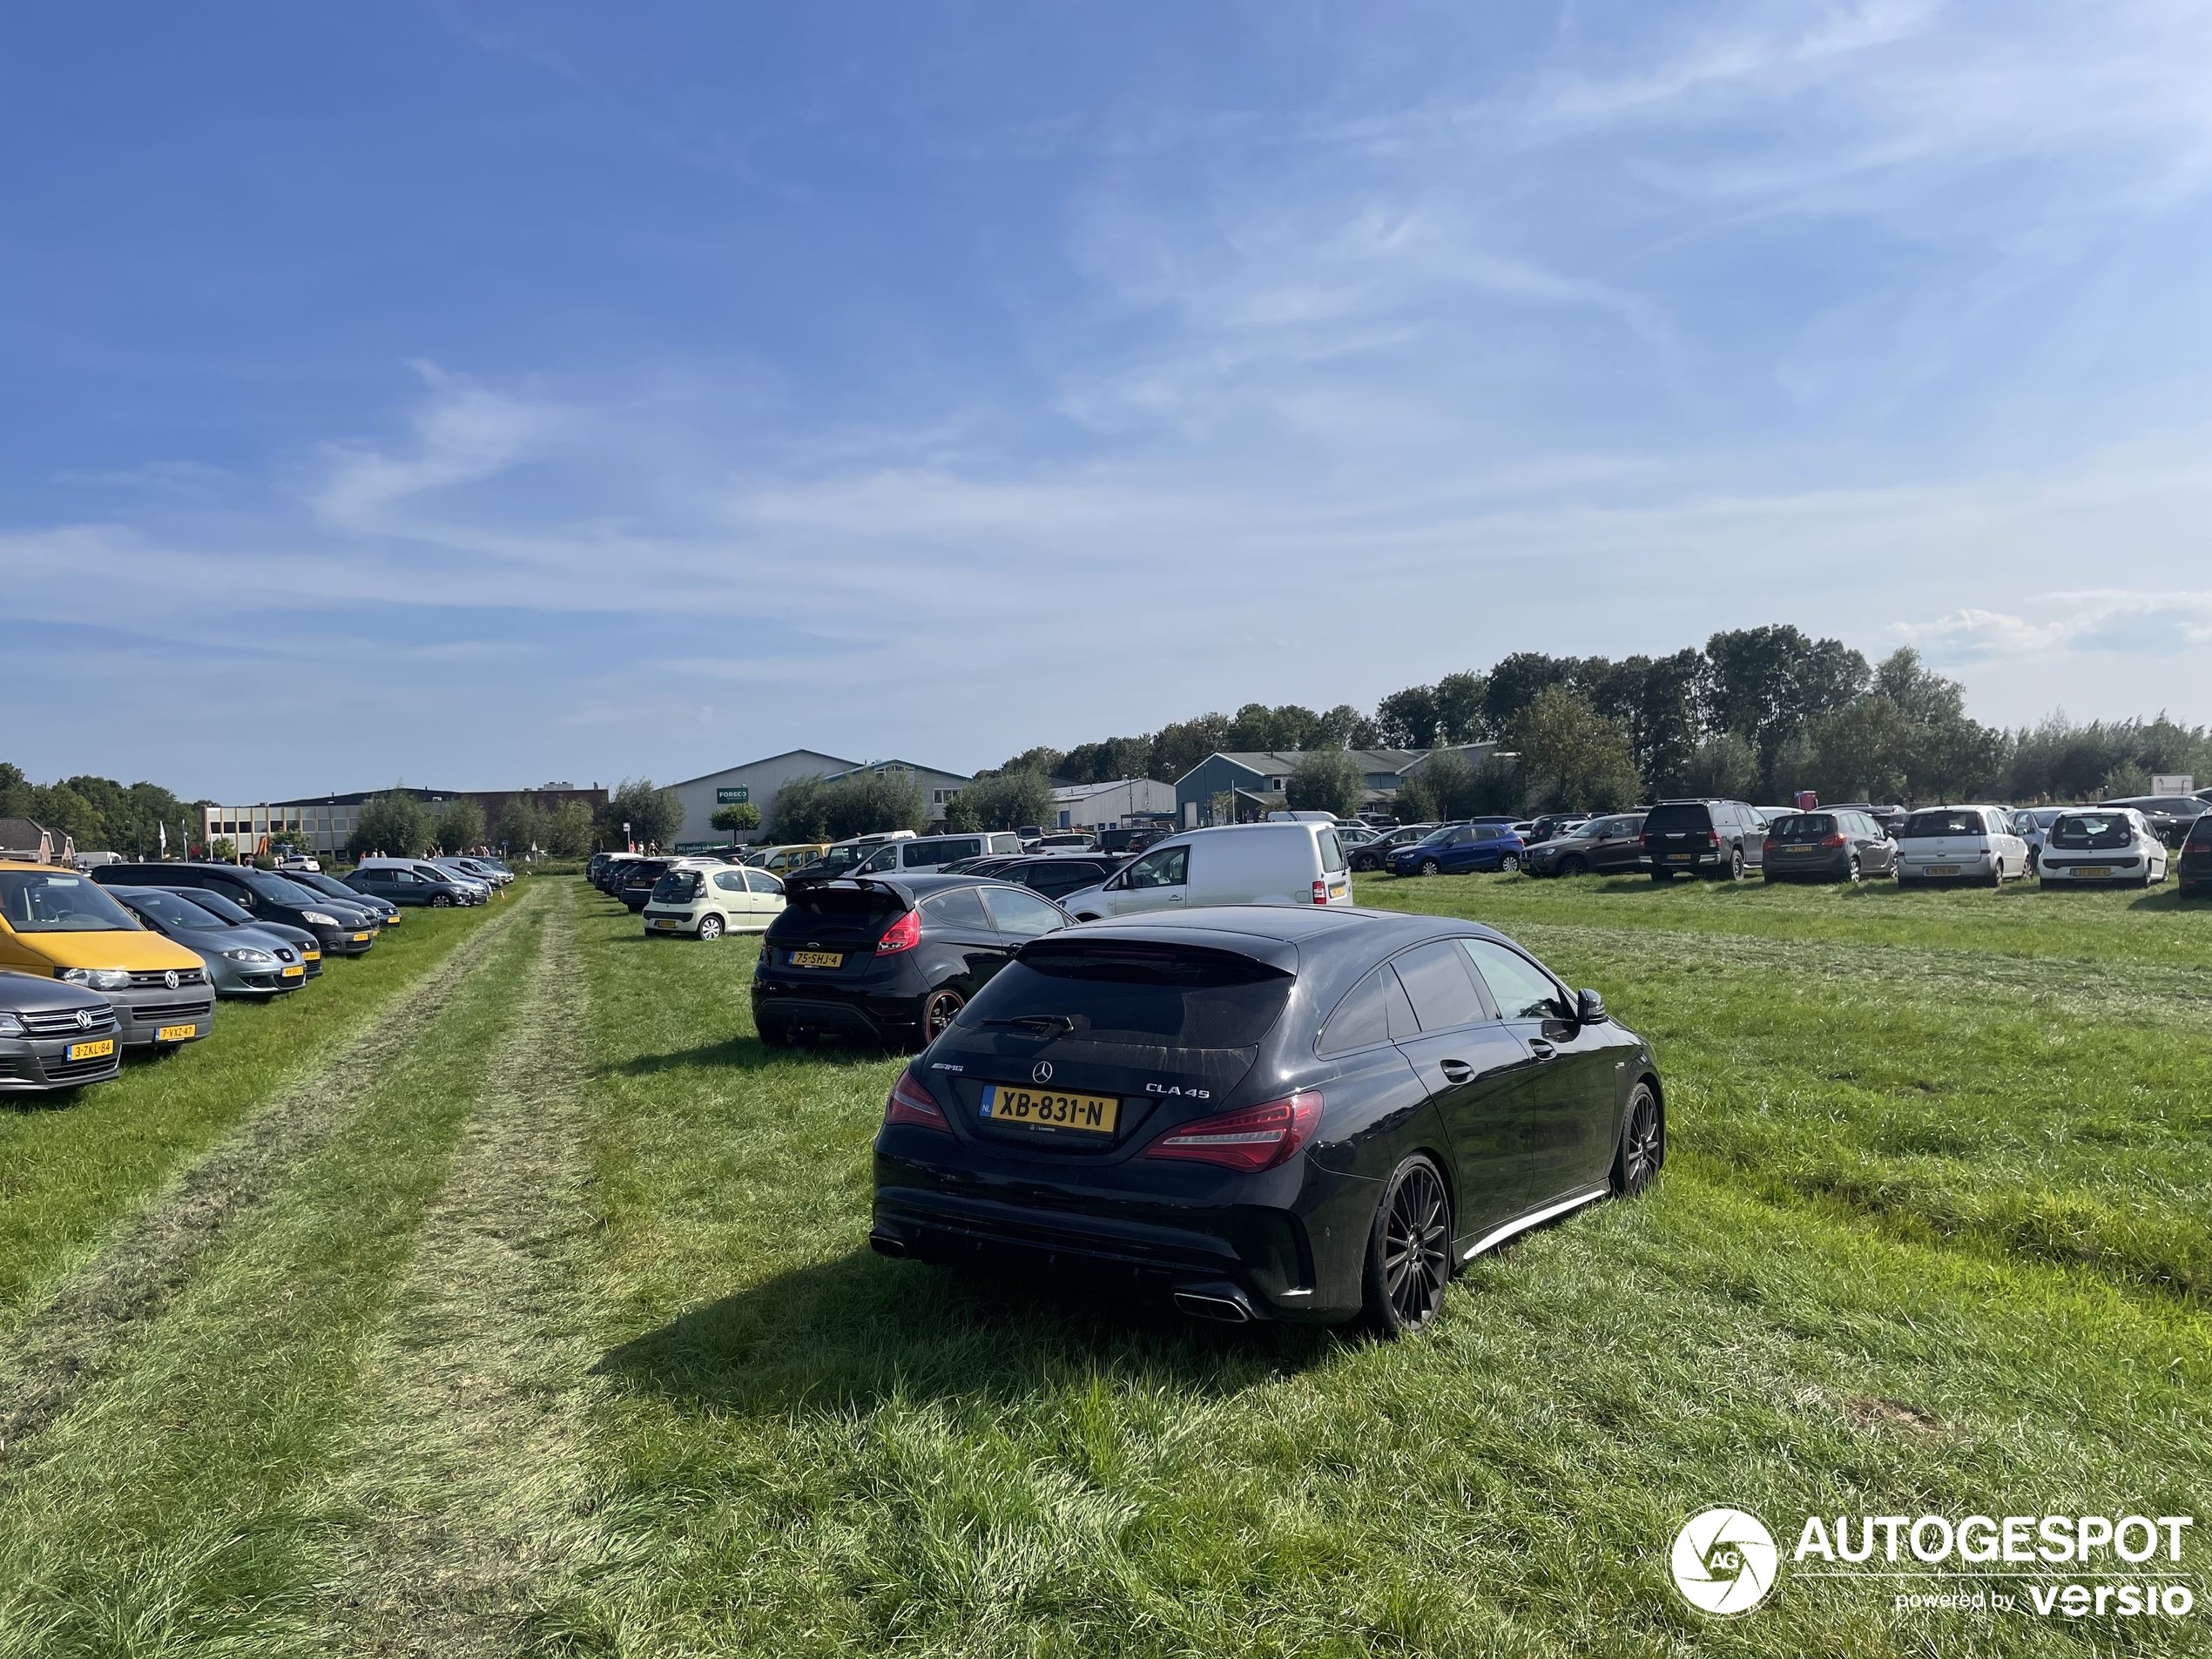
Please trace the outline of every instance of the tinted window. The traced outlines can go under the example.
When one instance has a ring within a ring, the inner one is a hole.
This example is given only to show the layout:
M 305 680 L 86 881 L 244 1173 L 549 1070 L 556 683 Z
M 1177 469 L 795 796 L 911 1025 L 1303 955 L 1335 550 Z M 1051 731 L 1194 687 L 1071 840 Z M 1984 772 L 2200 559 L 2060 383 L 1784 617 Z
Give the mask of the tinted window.
M 1975 811 L 1957 809 L 1939 809 L 1915 813 L 1907 819 L 1899 832 L 1900 839 L 1929 838 L 1982 835 L 1986 833 L 1981 814 Z
M 1055 860 L 1008 873 L 1008 879 L 1018 879 L 1033 890 L 1055 898 L 1096 884 L 1103 878 L 1098 867 L 1071 860 Z
M 1815 840 L 1838 833 L 1838 819 L 1850 815 L 1821 813 L 1790 814 L 1776 820 L 1770 832 L 1779 840 Z
M 2046 838 L 2050 846 L 2056 848 L 2107 849 L 2128 846 L 2133 843 L 2134 833 L 2133 823 L 2122 813 L 2083 813 L 2060 816 Z
M 1054 906 L 1028 892 L 1007 887 L 990 890 L 983 894 L 993 921 L 1001 932 L 1028 937 L 1038 937 L 1061 930 L 1068 925 L 1065 916 Z
M 1701 802 L 1656 806 L 1646 817 L 1643 827 L 1646 834 L 1656 835 L 1689 832 L 1702 832 L 1711 826 L 1707 808 Z
M 948 862 L 961 855 L 948 851 L 949 843 L 934 840 L 908 841 L 896 853 L 905 867 L 910 867 Z
M 1467 958 L 1475 965 L 1505 1018 L 1554 1018 L 1565 1016 L 1559 989 L 1546 974 L 1516 953 L 1487 940 L 1460 941 Z
M 1320 849 L 1323 869 L 1327 873 L 1343 872 L 1347 867 L 1347 860 L 1339 837 L 1334 830 L 1323 830 L 1317 838 Z
M 1418 1028 L 1410 1002 L 1393 968 L 1386 964 L 1371 973 L 1349 994 L 1327 1022 L 1316 1046 L 1318 1053 L 1329 1055 L 1345 1052 L 1417 1034 Z
M 813 916 L 835 922 L 856 922 L 871 927 L 885 923 L 903 912 L 906 907 L 898 898 L 872 887 L 858 889 L 833 889 L 805 887 L 791 896 L 786 920 L 801 922 Z
M 188 901 L 229 922 L 235 923 L 251 922 L 253 919 L 252 914 L 221 894 L 197 887 L 185 895 Z
M 1479 1022 L 1487 1017 L 1461 954 L 1454 943 L 1445 940 L 1404 953 L 1393 961 L 1423 1032 L 1447 1029 Z
M 1142 888 L 1186 885 L 1189 847 L 1185 845 L 1156 851 L 1139 859 L 1130 867 L 1129 886 L 1132 888 Z
M 662 875 L 655 883 L 650 897 L 658 902 L 685 902 L 692 898 L 698 886 L 698 873 L 694 871 L 671 871 Z
M 2212 813 L 2197 817 L 2189 833 L 2185 844 L 2193 846 L 2212 845 Z
M 746 877 L 745 872 L 733 870 L 713 873 L 711 884 L 718 890 L 733 893 L 743 892 L 747 888 Z
M 921 905 L 926 921 L 944 926 L 964 928 L 987 928 L 990 926 L 977 890 L 972 887 L 963 887 L 932 896 Z
M 196 904 L 174 895 L 164 893 L 141 893 L 132 895 L 125 902 L 134 910 L 172 927 L 198 930 L 218 928 L 220 925 L 213 916 Z
M 1280 1016 L 1294 982 L 1291 975 L 1231 953 L 1099 944 L 1085 948 L 1069 937 L 1025 948 L 1022 954 L 995 976 L 959 1016 L 960 1026 L 974 1029 L 989 1021 L 1034 1017 L 1073 1022 L 1069 1035 L 1089 1042 L 1185 1049 L 1243 1049 L 1257 1043 Z

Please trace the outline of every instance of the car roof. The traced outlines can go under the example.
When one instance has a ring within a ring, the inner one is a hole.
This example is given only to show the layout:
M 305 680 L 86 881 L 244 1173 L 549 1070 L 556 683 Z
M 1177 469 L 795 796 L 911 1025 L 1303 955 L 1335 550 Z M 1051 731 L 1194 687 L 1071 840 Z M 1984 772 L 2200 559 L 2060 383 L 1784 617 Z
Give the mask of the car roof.
M 1427 939 L 1472 936 L 1506 940 L 1507 936 L 1484 924 L 1458 918 L 1364 907 L 1266 906 L 1204 907 L 1157 919 L 1130 918 L 1081 924 L 1024 947 L 1025 951 L 1049 941 L 1093 941 L 1183 945 L 1236 953 L 1282 969 L 1314 976 L 1325 995 L 1338 979 L 1351 980 L 1373 961 Z M 1332 942 L 1362 946 L 1338 972 L 1325 947 Z

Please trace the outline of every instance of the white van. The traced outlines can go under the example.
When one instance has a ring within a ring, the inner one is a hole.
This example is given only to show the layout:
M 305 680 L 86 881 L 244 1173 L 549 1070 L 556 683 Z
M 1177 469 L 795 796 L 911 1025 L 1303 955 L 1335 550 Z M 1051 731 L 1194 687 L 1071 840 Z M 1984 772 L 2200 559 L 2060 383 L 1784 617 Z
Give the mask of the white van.
M 1352 905 L 1346 856 L 1332 824 L 1270 822 L 1190 830 L 1158 842 L 1101 885 L 1071 893 L 1058 900 L 1082 921 L 1220 905 Z
M 921 874 L 934 872 L 957 861 L 989 855 L 1016 856 L 1024 850 L 1019 835 L 1009 832 L 982 832 L 901 840 L 886 844 L 852 873 L 856 875 Z

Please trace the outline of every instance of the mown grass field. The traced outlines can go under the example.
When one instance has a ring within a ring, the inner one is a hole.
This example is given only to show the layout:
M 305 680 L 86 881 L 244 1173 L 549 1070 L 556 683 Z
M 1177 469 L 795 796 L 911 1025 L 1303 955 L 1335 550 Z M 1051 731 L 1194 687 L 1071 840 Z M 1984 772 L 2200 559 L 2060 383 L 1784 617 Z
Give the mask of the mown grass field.
M 550 878 L 451 928 L 381 984 L 327 979 L 323 1025 L 286 1043 L 239 1020 L 172 1076 L 146 1072 L 61 1111 L 0 1116 L 12 1258 L 0 1286 L 0 1415 L 54 1352 L 105 1351 L 0 1457 L 0 1656 L 100 1654 L 2189 1654 L 2212 1651 L 2205 1616 L 2161 1623 L 1896 1611 L 1888 1588 L 1792 1580 L 1743 1620 L 1707 1620 L 1673 1592 L 1664 1554 L 1683 1517 L 1724 1501 L 1787 1523 L 1806 1514 L 2202 1514 L 2212 1474 L 2212 908 L 2140 896 L 1374 878 L 1365 901 L 1476 916 L 1511 931 L 1655 1041 L 1669 1082 L 1672 1160 L 1644 1200 L 1597 1207 L 1474 1265 L 1429 1337 L 1387 1347 L 1306 1331 L 1232 1332 L 956 1278 L 867 1253 L 867 1149 L 898 1060 L 855 1051 L 769 1052 L 754 1041 L 745 996 L 756 946 L 641 940 L 635 918 L 578 883 Z M 231 1158 L 233 1208 L 192 1253 L 162 1244 L 194 1171 Z M 142 1318 L 100 1323 L 122 1258 L 169 1248 L 164 1291 Z M 406 1020 L 405 1039 L 316 1082 L 350 1022 Z M 466 944 L 462 972 L 437 981 L 431 957 Z

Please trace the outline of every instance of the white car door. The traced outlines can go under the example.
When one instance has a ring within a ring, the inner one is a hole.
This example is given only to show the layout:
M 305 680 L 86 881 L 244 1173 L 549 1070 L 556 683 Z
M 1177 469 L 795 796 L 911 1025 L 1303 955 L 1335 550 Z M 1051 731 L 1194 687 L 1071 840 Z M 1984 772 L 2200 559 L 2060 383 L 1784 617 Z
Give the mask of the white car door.
M 1106 883 L 1103 891 L 1113 915 L 1121 916 L 1187 907 L 1190 846 L 1188 843 L 1157 848 L 1141 857 Z
M 774 876 L 762 870 L 748 870 L 743 873 L 749 891 L 751 914 L 747 927 L 764 932 L 784 909 L 786 902 L 782 883 Z
M 2027 846 L 2026 840 L 2015 829 L 2012 814 L 2000 809 L 1986 814 L 1990 826 L 1990 840 L 1993 855 L 2001 853 L 2001 868 L 2005 874 L 2025 876 L 2027 867 Z

